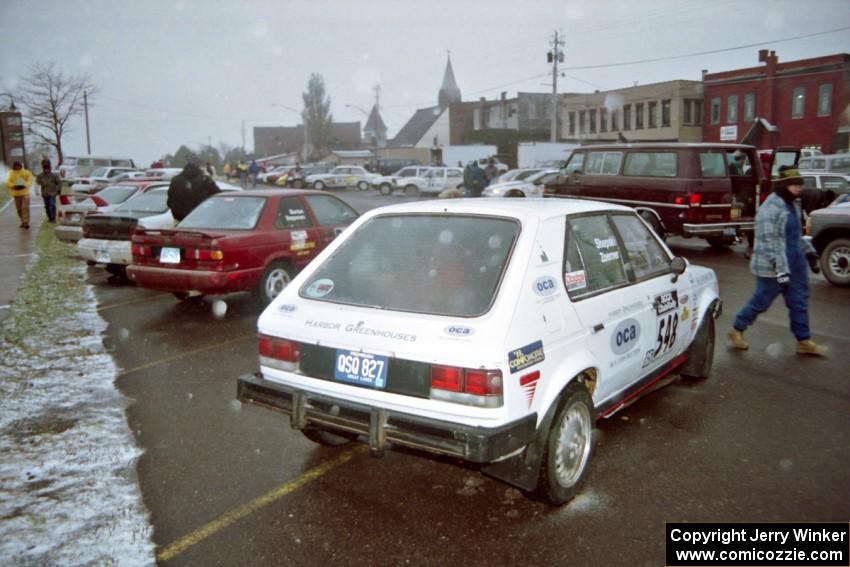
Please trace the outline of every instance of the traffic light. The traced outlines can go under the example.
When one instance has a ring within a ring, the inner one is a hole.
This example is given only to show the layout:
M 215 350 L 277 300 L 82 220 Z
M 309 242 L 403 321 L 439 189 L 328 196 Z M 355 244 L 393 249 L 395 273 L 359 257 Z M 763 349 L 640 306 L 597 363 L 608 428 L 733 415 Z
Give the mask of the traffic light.
M 547 62 L 552 63 L 554 59 L 554 57 L 552 51 L 549 51 L 547 54 Z

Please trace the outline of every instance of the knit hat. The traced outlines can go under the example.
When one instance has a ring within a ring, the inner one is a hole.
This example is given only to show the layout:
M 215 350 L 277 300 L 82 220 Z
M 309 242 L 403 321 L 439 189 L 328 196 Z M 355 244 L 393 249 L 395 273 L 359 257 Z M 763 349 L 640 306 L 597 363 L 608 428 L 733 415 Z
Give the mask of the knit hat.
M 804 184 L 804 180 L 799 174 L 798 170 L 789 166 L 782 166 L 779 170 L 779 177 L 773 180 L 773 188 L 777 189 L 781 187 L 787 187 L 794 185 L 802 186 Z

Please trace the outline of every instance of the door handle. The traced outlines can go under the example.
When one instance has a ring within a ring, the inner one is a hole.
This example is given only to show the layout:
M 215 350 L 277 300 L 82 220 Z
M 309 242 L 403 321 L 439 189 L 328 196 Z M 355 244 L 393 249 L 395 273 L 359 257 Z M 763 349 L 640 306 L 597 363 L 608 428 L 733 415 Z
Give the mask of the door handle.
M 604 329 L 604 325 L 603 323 L 599 323 L 595 325 L 594 324 L 593 330 L 592 328 L 594 334 L 599 332 L 603 330 Z

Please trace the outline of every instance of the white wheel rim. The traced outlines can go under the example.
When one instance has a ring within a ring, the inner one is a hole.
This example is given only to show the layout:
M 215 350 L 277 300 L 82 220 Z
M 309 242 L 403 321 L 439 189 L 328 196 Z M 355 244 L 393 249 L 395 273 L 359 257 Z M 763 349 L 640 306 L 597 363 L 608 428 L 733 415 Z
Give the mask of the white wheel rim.
M 850 247 L 842 246 L 834 249 L 831 253 L 828 259 L 830 270 L 835 275 L 843 278 L 850 277 Z
M 554 464 L 556 477 L 560 486 L 571 487 L 578 481 L 585 467 L 589 457 L 591 445 L 591 434 L 592 430 L 589 410 L 585 404 L 580 402 L 574 402 L 566 411 L 562 420 L 559 424 L 558 441 Z
M 287 271 L 281 268 L 276 268 L 270 272 L 266 280 L 265 287 L 265 292 L 268 299 L 271 300 L 275 298 L 286 286 L 290 281 L 290 277 Z

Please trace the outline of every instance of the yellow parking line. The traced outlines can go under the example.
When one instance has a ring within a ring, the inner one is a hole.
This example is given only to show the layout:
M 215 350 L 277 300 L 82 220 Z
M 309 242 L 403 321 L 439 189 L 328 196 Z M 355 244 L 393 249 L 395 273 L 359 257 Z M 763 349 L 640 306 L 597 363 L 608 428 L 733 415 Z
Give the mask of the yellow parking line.
M 221 342 L 191 350 L 182 352 L 172 356 L 156 360 L 139 366 L 124 370 L 118 373 L 116 377 L 121 377 L 134 372 L 183 358 L 189 357 L 201 352 L 222 347 L 236 342 L 250 338 L 256 339 L 256 332 L 251 334 L 243 335 Z
M 336 458 L 312 469 L 304 473 L 295 479 L 280 486 L 208 523 L 199 529 L 167 546 L 156 553 L 157 562 L 169 561 L 188 549 L 243 518 L 291 493 L 328 472 L 351 460 L 356 455 L 366 450 L 366 446 L 359 446 L 343 453 Z

